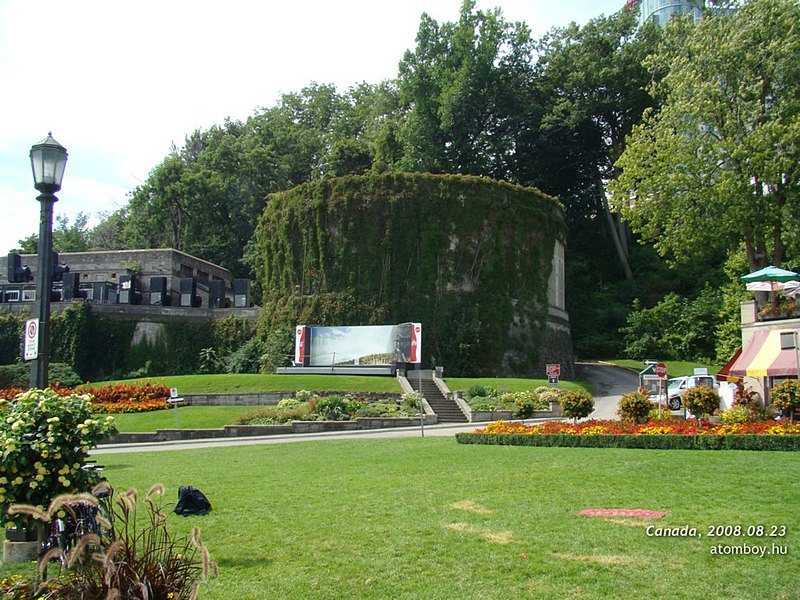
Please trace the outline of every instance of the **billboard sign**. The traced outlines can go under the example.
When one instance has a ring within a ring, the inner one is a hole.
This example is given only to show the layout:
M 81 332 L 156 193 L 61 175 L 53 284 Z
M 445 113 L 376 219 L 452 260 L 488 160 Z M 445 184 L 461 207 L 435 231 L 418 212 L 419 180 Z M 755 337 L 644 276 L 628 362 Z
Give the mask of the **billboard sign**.
M 316 367 L 321 366 L 373 366 L 394 365 L 398 363 L 421 363 L 421 323 L 406 323 L 397 325 L 357 326 L 329 326 L 323 327 L 299 325 L 296 328 L 295 353 L 295 365 Z

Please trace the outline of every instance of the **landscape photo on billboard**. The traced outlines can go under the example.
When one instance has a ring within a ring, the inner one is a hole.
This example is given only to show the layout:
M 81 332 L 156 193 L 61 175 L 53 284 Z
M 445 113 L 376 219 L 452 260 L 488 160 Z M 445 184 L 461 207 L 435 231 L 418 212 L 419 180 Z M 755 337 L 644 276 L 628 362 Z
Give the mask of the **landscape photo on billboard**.
M 389 365 L 395 363 L 397 329 L 397 325 L 385 325 L 381 326 L 355 326 L 311 327 L 311 341 L 310 362 L 311 366 L 341 365 Z

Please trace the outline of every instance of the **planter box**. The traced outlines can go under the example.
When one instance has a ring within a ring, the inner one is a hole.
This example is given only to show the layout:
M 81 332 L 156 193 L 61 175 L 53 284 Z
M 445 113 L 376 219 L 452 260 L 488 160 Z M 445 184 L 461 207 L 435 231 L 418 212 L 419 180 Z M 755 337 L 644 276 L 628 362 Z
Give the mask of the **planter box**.
M 35 561 L 37 558 L 38 547 L 39 545 L 37 541 L 16 542 L 4 540 L 3 547 L 3 563 L 18 563 Z
M 28 542 L 37 540 L 37 529 L 22 529 L 14 527 L 6 528 L 5 539 L 12 542 Z
M 496 410 L 494 411 L 471 411 L 470 416 L 470 422 L 493 422 L 499 420 L 503 420 L 507 421 L 512 419 L 513 411 L 509 410 Z

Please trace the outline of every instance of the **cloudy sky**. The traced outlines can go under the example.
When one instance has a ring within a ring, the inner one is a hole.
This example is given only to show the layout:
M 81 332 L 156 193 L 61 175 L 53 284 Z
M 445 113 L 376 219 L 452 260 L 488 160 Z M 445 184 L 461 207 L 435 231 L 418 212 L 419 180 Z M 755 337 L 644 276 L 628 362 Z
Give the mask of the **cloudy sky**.
M 404 51 L 413 48 L 421 14 L 426 12 L 439 22 L 457 20 L 461 0 L 405 0 L 390 2 L 375 0 L 230 0 L 212 3 L 205 0 L 37 0 L 0 0 L 0 173 L 0 255 L 17 246 L 18 240 L 38 231 L 39 213 L 28 156 L 31 145 L 45 138 L 48 132 L 70 152 L 65 177 L 54 212 L 71 218 L 80 211 L 96 216 L 125 206 L 128 192 L 147 178 L 149 171 L 165 157 L 173 143 L 180 148 L 187 134 L 222 123 L 226 117 L 243 121 L 260 107 L 273 107 L 282 93 L 298 91 L 311 82 L 335 84 L 341 91 L 359 82 L 375 83 L 395 77 Z M 526 21 L 537 38 L 551 28 L 615 13 L 625 0 L 477 0 L 481 10 L 500 6 L 507 21 Z

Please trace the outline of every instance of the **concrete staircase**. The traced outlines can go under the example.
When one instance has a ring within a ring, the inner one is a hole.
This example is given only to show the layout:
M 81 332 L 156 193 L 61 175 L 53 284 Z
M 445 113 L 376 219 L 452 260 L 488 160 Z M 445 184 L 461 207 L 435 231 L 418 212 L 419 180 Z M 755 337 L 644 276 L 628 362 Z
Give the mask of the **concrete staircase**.
M 419 386 L 420 383 L 422 387 L 421 392 L 433 411 L 436 413 L 439 423 L 464 423 L 469 422 L 467 418 L 461 411 L 455 401 L 444 396 L 432 379 L 422 379 L 420 382 L 415 373 L 410 372 L 408 378 L 408 382 L 415 391 L 420 391 Z

